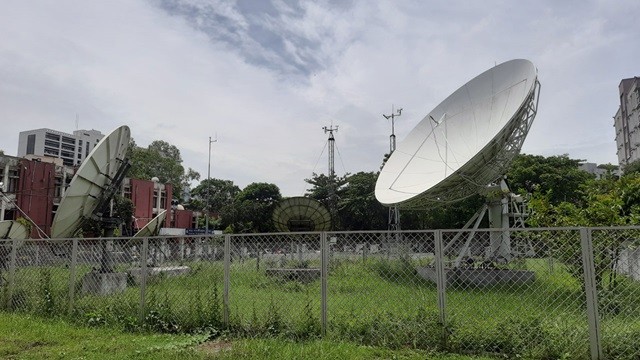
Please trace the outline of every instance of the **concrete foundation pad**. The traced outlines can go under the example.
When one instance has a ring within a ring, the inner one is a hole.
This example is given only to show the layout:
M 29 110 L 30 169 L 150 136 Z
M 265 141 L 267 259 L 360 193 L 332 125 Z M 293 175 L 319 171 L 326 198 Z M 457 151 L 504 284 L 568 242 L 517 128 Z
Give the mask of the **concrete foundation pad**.
M 105 273 L 95 272 L 91 271 L 85 275 L 82 280 L 82 293 L 85 294 L 112 295 L 111 294 L 123 292 L 126 288 L 127 284 L 127 273 Z
M 320 278 L 321 270 L 319 269 L 305 269 L 283 268 L 271 268 L 265 270 L 267 276 L 278 277 L 285 280 L 295 281 L 299 281 L 305 283 L 311 282 L 316 280 Z
M 166 266 L 164 267 L 151 267 L 147 268 L 147 278 L 148 280 L 162 275 L 167 277 L 171 277 L 185 275 L 190 272 L 190 266 Z M 136 284 L 140 284 L 141 276 L 141 268 L 133 268 L 128 271 L 128 273 L 133 279 Z
M 535 272 L 527 270 L 471 268 L 459 268 L 457 269 L 445 269 L 446 286 L 475 287 L 486 287 L 504 284 L 527 284 L 535 281 Z M 416 269 L 421 277 L 435 283 L 437 278 L 435 268 L 431 267 L 420 267 Z

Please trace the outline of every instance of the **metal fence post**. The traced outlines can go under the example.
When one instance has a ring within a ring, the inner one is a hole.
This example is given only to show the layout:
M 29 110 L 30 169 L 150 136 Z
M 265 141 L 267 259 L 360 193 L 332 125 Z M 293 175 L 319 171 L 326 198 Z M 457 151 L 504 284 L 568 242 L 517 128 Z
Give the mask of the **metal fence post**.
M 590 230 L 586 228 L 580 228 L 583 267 L 584 273 L 585 291 L 589 332 L 591 358 L 595 360 L 603 358 L 601 343 L 601 332 L 599 320 L 597 291 L 594 261 L 594 253 L 591 234 Z
M 7 309 L 12 309 L 13 297 L 15 286 L 16 265 L 18 240 L 13 238 L 12 243 L 10 258 L 8 279 L 7 298 Z
M 444 256 L 442 238 L 442 231 L 437 229 L 434 233 L 435 249 L 435 266 L 436 274 L 437 296 L 437 301 L 439 312 L 439 320 L 443 330 L 442 337 L 442 342 L 443 348 L 446 348 L 447 342 L 446 310 L 446 275 L 444 267 Z
M 68 313 L 71 314 L 73 310 L 74 306 L 75 297 L 76 279 L 77 262 L 78 250 L 78 239 L 74 238 L 72 242 L 72 249 L 70 262 L 69 269 L 70 273 L 69 278 L 69 300 Z
M 230 285 L 230 281 L 231 245 L 231 235 L 226 233 L 224 240 L 224 257 L 223 294 L 223 322 L 225 327 L 229 327 L 230 318 L 229 295 Z
M 321 330 L 322 336 L 325 336 L 327 331 L 327 287 L 329 259 L 329 249 L 327 236 L 327 232 L 322 232 L 320 236 L 321 246 Z
M 140 323 L 144 324 L 145 315 L 146 297 L 147 273 L 147 263 L 149 246 L 147 237 L 144 237 L 143 240 L 141 257 L 140 276 L 140 298 L 139 311 Z

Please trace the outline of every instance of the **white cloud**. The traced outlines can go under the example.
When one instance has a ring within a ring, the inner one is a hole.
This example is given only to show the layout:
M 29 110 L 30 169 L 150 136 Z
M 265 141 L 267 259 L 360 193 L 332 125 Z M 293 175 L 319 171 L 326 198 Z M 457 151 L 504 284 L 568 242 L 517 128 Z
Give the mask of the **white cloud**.
M 212 176 L 233 180 L 242 187 L 253 181 L 274 182 L 287 195 L 301 195 L 312 171 L 326 172 L 326 156 L 317 162 L 326 138 L 322 126 L 340 125 L 336 137 L 340 157 L 335 169 L 352 172 L 377 170 L 388 147 L 389 123 L 380 116 L 391 111 L 392 104 L 405 109 L 395 124 L 399 142 L 419 120 L 452 91 L 492 65 L 514 58 L 529 58 L 538 66 L 542 85 L 540 111 L 523 150 L 546 155 L 568 153 L 573 157 L 599 162 L 617 162 L 611 118 L 617 109 L 617 85 L 622 78 L 637 75 L 638 48 L 634 46 L 640 27 L 634 20 L 640 13 L 635 1 L 623 1 L 614 8 L 608 3 L 560 4 L 554 1 L 526 4 L 498 1 L 470 4 L 458 1 L 442 3 L 368 1 L 348 3 L 304 2 L 297 6 L 279 1 L 260 4 L 268 9 L 255 9 L 244 3 L 179 0 L 150 1 L 114 1 L 106 3 L 77 1 L 3 2 L 0 6 L 0 117 L 3 125 L 0 148 L 11 154 L 17 150 L 17 132 L 43 126 L 70 132 L 75 129 L 75 113 L 80 115 L 80 128 L 93 128 L 107 132 L 121 124 L 128 124 L 139 146 L 160 138 L 180 147 L 186 165 L 206 176 L 208 137 L 218 135 L 218 142 L 212 145 Z

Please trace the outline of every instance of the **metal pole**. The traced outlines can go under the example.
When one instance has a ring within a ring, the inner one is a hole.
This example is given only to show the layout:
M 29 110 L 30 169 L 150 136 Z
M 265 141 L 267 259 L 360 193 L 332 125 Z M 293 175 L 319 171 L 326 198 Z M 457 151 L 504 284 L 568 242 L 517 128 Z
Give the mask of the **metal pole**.
M 446 348 L 447 339 L 446 322 L 446 275 L 444 267 L 444 257 L 442 235 L 442 231 L 437 229 L 434 233 L 435 249 L 435 262 L 436 278 L 437 292 L 438 296 L 437 301 L 439 312 L 439 320 L 443 330 L 442 337 L 442 342 L 443 348 Z
M 78 239 L 74 238 L 72 242 L 72 248 L 70 266 L 69 289 L 69 302 L 68 311 L 70 315 L 73 310 L 74 306 L 75 294 L 76 272 L 77 263 L 78 245 Z
M 338 131 L 338 126 L 334 127 L 332 125 L 329 127 L 323 127 L 324 133 L 329 133 L 328 142 L 328 182 L 329 190 L 328 188 L 329 196 L 329 211 L 331 215 L 331 228 L 333 229 L 337 220 L 337 206 L 335 176 L 335 139 L 333 133 Z
M 390 151 L 389 156 L 395 151 L 396 147 L 395 124 L 395 118 L 401 116 L 402 108 L 398 109 L 396 113 L 393 104 L 392 106 L 392 111 L 390 115 L 383 114 L 383 116 L 386 120 L 391 119 Z M 388 228 L 389 231 L 400 231 L 400 212 L 396 205 L 389 207 Z M 398 236 L 395 237 L 398 238 Z
M 211 153 L 211 145 L 212 141 L 210 136 L 209 135 L 208 146 L 208 161 L 207 178 L 207 182 L 205 210 L 205 234 L 207 234 L 208 236 L 209 230 L 208 232 L 209 224 L 209 219 L 208 212 L 209 208 L 210 192 L 210 175 Z
M 603 355 L 601 343 L 601 338 L 600 319 L 598 309 L 598 299 L 596 283 L 596 276 L 594 262 L 594 255 L 591 232 L 588 228 L 581 228 L 580 231 L 582 254 L 585 287 L 585 291 L 587 310 L 587 314 L 589 329 L 590 346 L 591 358 L 595 360 L 603 359 Z
M 8 292 L 7 301 L 7 308 L 10 309 L 12 308 L 13 297 L 15 286 L 16 263 L 17 257 L 17 252 L 18 240 L 13 238 L 12 244 L 9 267 L 8 281 L 8 285 L 7 294 Z
M 322 232 L 320 238 L 321 244 L 321 328 L 322 336 L 326 336 L 328 319 L 327 306 L 328 279 L 329 255 L 329 246 L 326 232 Z
M 224 281 L 223 290 L 223 322 L 225 327 L 229 328 L 229 319 L 230 315 L 229 312 L 230 306 L 229 301 L 230 279 L 230 271 L 231 253 L 230 255 L 231 247 L 231 235 L 226 233 L 224 240 L 224 268 L 223 283 Z
M 145 312 L 146 294 L 147 272 L 148 243 L 148 238 L 144 237 L 143 240 L 141 259 L 140 274 L 140 306 L 139 315 L 141 324 L 144 324 Z

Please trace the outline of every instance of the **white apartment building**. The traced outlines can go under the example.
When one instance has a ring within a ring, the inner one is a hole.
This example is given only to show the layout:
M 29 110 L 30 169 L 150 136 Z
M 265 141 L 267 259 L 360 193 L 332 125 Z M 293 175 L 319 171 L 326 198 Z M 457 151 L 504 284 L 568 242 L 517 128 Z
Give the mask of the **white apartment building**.
M 104 136 L 100 131 L 94 130 L 77 130 L 70 134 L 50 129 L 43 128 L 19 132 L 19 138 L 17 156 L 24 157 L 28 155 L 52 157 L 62 159 L 64 165 L 71 166 L 80 165 L 96 145 Z
M 640 158 L 640 77 L 623 79 L 619 85 L 620 103 L 619 109 L 614 117 L 614 125 L 616 132 L 617 155 L 618 155 L 619 164 L 622 168 L 626 165 Z

